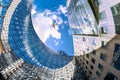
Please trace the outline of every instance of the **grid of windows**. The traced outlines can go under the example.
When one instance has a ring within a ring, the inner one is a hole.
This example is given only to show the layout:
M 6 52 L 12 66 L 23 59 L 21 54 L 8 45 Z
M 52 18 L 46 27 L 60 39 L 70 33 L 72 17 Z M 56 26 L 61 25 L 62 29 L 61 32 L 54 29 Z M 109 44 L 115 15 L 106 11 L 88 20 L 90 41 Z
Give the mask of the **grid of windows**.
M 88 0 L 79 1 L 81 0 L 77 1 L 78 0 L 74 1 L 76 0 L 71 0 L 71 4 L 69 6 L 71 7 L 68 7 L 68 16 L 69 14 L 68 18 L 70 26 L 72 30 L 73 34 L 78 35 L 79 34 L 84 35 L 88 34 L 93 35 L 97 35 L 98 33 L 97 28 L 96 24 L 97 26 L 97 23 L 95 19 L 96 14 L 94 14 L 94 11 L 95 11 L 99 10 L 94 6 L 92 5 L 94 4 L 90 4 L 89 1 L 92 2 L 90 1 L 94 2 L 91 0 L 86 1 Z M 84 28 L 83 26 L 86 25 L 85 27 L 87 28 Z M 95 8 L 97 10 L 94 10 Z M 90 7 L 93 6 L 92 8 Z M 87 29 L 88 28 L 90 29 Z
M 9 26 L 8 32 L 5 33 L 8 33 L 8 40 L 11 47 L 15 52 L 18 56 L 27 62 L 40 67 L 44 66 L 54 69 L 62 67 L 66 65 L 71 61 L 72 61 L 72 57 L 66 55 L 62 56 L 64 55 L 59 55 L 55 53 L 55 52 L 51 50 L 43 44 L 41 40 L 40 41 L 36 33 L 33 28 L 31 19 L 30 10 L 31 12 L 30 6 L 31 8 L 31 4 L 26 1 L 28 0 L 22 0 L 15 9 L 15 10 L 11 18 L 11 20 Z M 30 5 L 29 7 L 26 5 Z
M 120 34 L 120 3 L 118 3 L 118 4 L 112 7 L 111 8 L 112 13 L 113 15 L 115 26 L 116 34 Z
M 111 10 L 113 14 L 113 16 L 118 15 L 120 12 L 120 3 L 116 5 L 112 7 L 111 6 Z
M 7 10 L 9 5 L 11 2 L 11 0 L 2 0 L 4 1 L 0 1 L 0 33 L 1 35 L 2 27 L 3 19 Z

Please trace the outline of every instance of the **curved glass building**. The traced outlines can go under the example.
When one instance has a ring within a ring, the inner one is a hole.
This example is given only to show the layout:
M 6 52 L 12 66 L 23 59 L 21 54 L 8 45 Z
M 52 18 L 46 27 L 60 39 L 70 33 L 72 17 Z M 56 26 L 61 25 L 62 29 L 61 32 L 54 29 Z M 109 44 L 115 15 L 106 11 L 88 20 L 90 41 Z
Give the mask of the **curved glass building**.
M 0 62 L 3 62 L 5 58 L 5 64 L 1 65 L 1 71 L 5 78 L 9 80 L 8 76 L 11 75 L 11 72 L 6 73 L 6 69 L 8 72 L 11 68 L 15 68 L 13 70 L 19 67 L 24 63 L 24 65 L 28 63 L 28 66 L 33 65 L 30 67 L 36 67 L 37 70 L 37 67 L 41 69 L 43 68 L 43 72 L 45 71 L 49 71 L 49 69 L 51 73 L 45 72 L 44 75 L 48 75 L 52 78 L 56 78 L 54 76 L 60 73 L 59 72 L 57 69 L 61 69 L 60 72 L 62 69 L 63 67 L 73 63 L 73 57 L 67 55 L 54 52 L 45 45 L 43 43 L 38 37 L 36 34 L 36 32 L 34 31 L 31 19 L 31 11 L 32 1 L 30 0 L 13 0 L 9 1 L 1 1 L 1 19 L 2 19 L 1 26 L 1 57 L 2 61 Z M 70 68 L 74 70 L 74 66 Z M 67 74 L 69 75 L 68 77 L 68 79 L 71 74 Z M 22 73 L 17 74 L 20 75 L 22 75 Z M 2 12 L 2 11 L 4 11 L 4 15 Z M 19 66 L 14 66 L 17 64 Z M 20 80 L 23 78 L 21 76 Z M 2 56 L 4 56 L 3 58 L 2 60 Z M 5 12 L 4 10 L 5 8 Z M 35 73 L 37 73 L 36 71 Z M 49 78 L 48 76 L 47 78 Z
M 115 1 L 110 0 L 104 1 L 106 0 L 67 0 L 68 14 L 69 25 L 70 25 L 73 34 L 74 52 L 74 56 L 69 56 L 64 54 L 57 53 L 48 48 L 38 37 L 34 31 L 31 19 L 31 14 L 32 0 L 0 0 L 0 36 L 1 34 L 0 43 L 0 79 L 3 80 L 119 80 L 120 78 L 120 36 L 119 34 L 120 30 L 119 26 L 120 22 L 119 17 L 120 19 L 120 0 L 113 0 Z M 98 5 L 99 7 L 99 13 L 98 10 Z M 99 18 L 98 20 L 98 16 L 99 14 Z
M 3 23 L 3 27 L 1 28 L 7 29 L 2 31 L 3 32 L 1 33 L 6 35 L 2 35 L 2 37 L 1 37 L 4 42 L 5 38 L 8 43 L 5 45 L 5 49 L 6 47 L 7 49 L 6 45 L 9 46 L 10 46 L 9 49 L 11 49 L 21 58 L 27 62 L 28 62 L 34 65 L 39 66 L 45 66 L 52 69 L 60 68 L 64 66 L 69 63 L 72 59 L 72 57 L 71 56 L 63 55 L 58 54 L 51 50 L 46 46 L 43 44 L 41 40 L 39 40 L 38 35 L 37 37 L 36 33 L 33 28 L 31 18 L 31 4 L 33 4 L 29 1 L 25 0 L 26 1 L 22 1 L 18 2 L 16 6 L 13 4 L 14 7 L 12 7 L 12 3 L 9 7 L 6 13 L 4 20 L 8 20 L 10 22 L 7 22 Z M 5 17 L 8 15 L 10 17 Z M 14 9 L 9 9 L 12 8 Z M 6 32 L 7 34 L 5 34 Z M 5 25 L 7 26 L 4 26 Z

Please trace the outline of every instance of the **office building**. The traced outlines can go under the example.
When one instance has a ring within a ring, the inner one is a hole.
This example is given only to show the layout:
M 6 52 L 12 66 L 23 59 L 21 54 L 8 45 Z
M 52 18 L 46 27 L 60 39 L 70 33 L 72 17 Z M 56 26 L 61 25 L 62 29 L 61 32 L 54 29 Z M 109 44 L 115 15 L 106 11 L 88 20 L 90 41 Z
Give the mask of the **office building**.
M 119 21 L 120 15 L 119 17 L 120 9 L 120 0 L 99 0 L 92 0 L 93 1 L 94 1 L 95 5 L 99 7 L 99 22 L 98 22 L 94 20 L 94 25 L 95 23 L 96 25 L 96 32 L 98 33 L 94 34 L 89 32 L 88 33 L 84 33 L 85 29 L 84 28 L 90 26 L 86 26 L 85 19 L 84 15 L 90 15 L 90 14 L 91 13 L 87 13 L 90 9 L 87 10 L 88 6 L 88 5 L 91 6 L 91 0 L 73 0 L 68 0 L 68 5 L 67 3 L 68 9 L 68 19 L 70 23 L 69 22 L 72 32 L 73 36 L 74 48 L 74 54 L 79 65 L 83 69 L 89 80 L 118 80 L 120 79 L 119 74 L 120 76 L 120 69 L 119 71 L 120 65 L 120 61 L 119 57 L 120 57 L 119 53 L 120 43 L 119 27 L 120 19 Z M 96 15 L 93 11 L 94 7 L 93 9 L 91 9 L 93 17 L 93 19 L 95 19 Z M 87 6 L 82 4 L 82 3 L 86 3 L 87 5 Z M 92 26 L 89 30 L 93 29 Z M 82 13 L 82 12 L 87 12 L 83 14 Z M 92 20 L 89 21 L 93 22 Z M 82 16 L 82 17 L 79 16 L 83 15 Z M 90 19 L 90 17 L 87 18 Z M 84 23 L 79 23 L 82 22 Z M 85 6 L 86 8 L 84 8 Z M 90 8 L 92 7 L 88 7 Z M 81 9 L 82 8 L 84 9 Z
M 0 76 L 2 79 L 17 80 L 29 79 L 36 80 L 34 79 L 41 80 L 70 80 L 72 77 L 74 73 L 75 66 L 74 65 L 75 63 L 73 57 L 71 56 L 56 53 L 50 49 L 39 39 L 34 30 L 33 27 L 31 19 L 31 12 L 32 0 L 13 0 L 7 1 L 1 0 L 3 1 L 0 1 L 0 24 L 0 32 L 1 36 L 0 47 L 0 63 L 3 65 L 0 65 Z

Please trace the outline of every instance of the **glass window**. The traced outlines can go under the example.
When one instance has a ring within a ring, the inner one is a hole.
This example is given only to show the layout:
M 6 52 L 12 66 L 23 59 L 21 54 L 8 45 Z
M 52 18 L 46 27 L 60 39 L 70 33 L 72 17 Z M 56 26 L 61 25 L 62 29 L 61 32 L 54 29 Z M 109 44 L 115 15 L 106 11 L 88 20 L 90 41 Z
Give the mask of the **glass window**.
M 95 59 L 93 57 L 91 60 L 94 65 L 95 63 Z
M 118 79 L 114 74 L 110 72 L 111 73 L 109 73 L 105 76 L 104 80 L 118 80 Z
M 95 56 L 96 52 L 94 49 L 92 53 L 93 54 L 94 54 Z
M 101 27 L 101 32 L 102 34 L 106 34 L 107 32 L 107 28 L 108 27 L 105 26 Z
M 93 38 L 91 42 L 92 45 L 96 45 L 96 39 Z
M 93 72 L 89 71 L 90 75 L 92 75 L 92 73 Z
M 113 16 L 117 14 L 116 8 L 114 7 L 111 8 L 111 9 Z
M 112 16 L 117 15 L 120 13 L 120 3 L 116 5 L 112 7 L 111 6 L 111 10 L 113 14 L 114 15 Z
M 0 17 L 0 28 L 1 28 L 3 20 L 4 19 Z
M 100 59 L 105 60 L 106 60 L 106 55 L 102 53 L 100 55 Z
M 106 17 L 105 11 L 103 11 L 99 13 L 99 20 L 105 19 Z
M 11 0 L 2 0 L 2 3 L 1 4 L 5 6 L 8 6 L 10 4 Z
M 99 62 L 98 67 L 100 70 L 103 70 L 103 64 L 102 66 Z
M 99 6 L 101 4 L 101 0 L 94 0 L 96 6 Z
M 88 64 L 88 61 L 86 61 L 86 64 Z
M 0 7 L 0 15 L 2 18 L 5 14 L 6 10 L 6 8 Z
M 118 70 L 120 70 L 120 55 L 117 60 L 114 64 L 114 67 Z
M 97 76 L 99 77 L 101 74 L 99 71 L 96 71 Z
M 83 37 L 83 41 L 85 41 L 85 37 Z
M 115 28 L 116 34 L 120 34 L 120 3 L 116 5 L 112 7 L 111 6 L 111 10 L 113 15 L 115 26 Z
M 103 40 L 101 43 L 101 47 L 104 47 L 105 46 L 105 42 Z
M 89 59 L 89 54 L 87 54 L 86 55 Z
M 84 66 L 84 61 L 83 64 Z
M 86 47 L 86 50 L 89 51 L 89 47 Z
M 92 65 L 89 67 L 93 70 L 94 67 Z

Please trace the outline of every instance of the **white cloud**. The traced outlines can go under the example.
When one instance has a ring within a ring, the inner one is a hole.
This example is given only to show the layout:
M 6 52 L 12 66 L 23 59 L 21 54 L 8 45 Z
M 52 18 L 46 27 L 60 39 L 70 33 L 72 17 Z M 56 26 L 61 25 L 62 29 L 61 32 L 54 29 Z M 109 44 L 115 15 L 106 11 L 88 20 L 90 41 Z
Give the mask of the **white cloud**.
M 52 12 L 52 11 L 47 9 L 43 12 L 42 13 L 38 13 L 36 10 L 37 6 L 35 5 L 33 5 L 31 12 L 33 24 L 35 30 L 40 39 L 45 43 L 50 36 L 51 36 L 56 39 L 58 39 L 56 40 L 61 39 L 61 33 L 57 30 L 59 30 L 59 27 L 63 27 L 61 28 L 64 29 L 64 26 L 62 26 L 63 22 L 65 24 L 67 24 L 67 21 L 63 21 L 62 17 L 60 17 L 61 14 L 65 14 L 63 15 L 67 16 L 67 7 L 66 7 L 62 5 L 60 5 L 58 9 L 56 11 Z M 55 28 L 52 26 L 53 22 L 57 22 L 55 23 L 59 24 L 55 26 Z M 57 41 L 53 43 L 57 46 L 59 44 L 59 40 L 58 43 Z
M 58 17 L 54 14 L 52 17 L 53 20 L 56 20 L 57 18 Z
M 48 10 L 44 11 L 46 12 L 40 13 L 36 13 L 33 17 L 32 19 L 33 21 L 34 28 L 40 39 L 45 43 L 47 39 L 51 36 L 54 38 L 59 39 L 61 38 L 61 34 L 62 33 L 58 32 L 59 28 L 59 25 L 56 25 L 55 28 L 52 26 L 51 25 L 53 24 L 53 20 L 58 19 L 59 19 L 59 17 Z M 58 42 L 56 42 L 55 45 L 58 45 Z M 58 22 L 59 24 L 59 21 L 56 21 L 56 24 Z
M 44 16 L 49 17 L 53 14 L 52 13 L 50 10 L 47 9 L 43 12 Z
M 60 25 L 64 22 L 63 21 L 61 17 L 59 17 L 56 19 L 56 23 Z
M 60 4 L 59 9 L 63 14 L 67 13 L 67 7 L 62 5 L 61 6 Z

